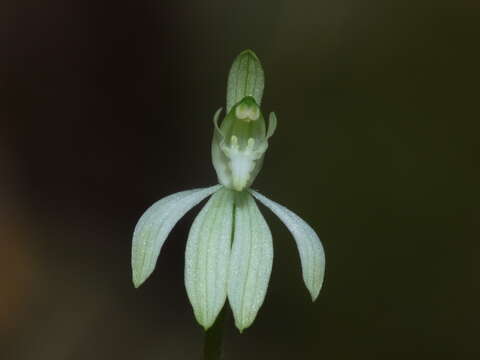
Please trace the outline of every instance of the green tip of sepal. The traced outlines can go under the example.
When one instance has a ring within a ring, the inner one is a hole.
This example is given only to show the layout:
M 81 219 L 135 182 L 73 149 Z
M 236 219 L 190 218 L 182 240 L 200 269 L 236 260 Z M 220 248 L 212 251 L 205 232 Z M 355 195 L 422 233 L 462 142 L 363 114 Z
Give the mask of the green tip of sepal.
M 204 331 L 206 332 L 212 327 L 213 323 L 209 324 L 207 324 L 203 325 L 205 324 L 200 324 Z
M 135 288 L 137 289 L 146 281 L 149 276 L 145 277 L 142 277 L 141 274 L 133 273 L 133 275 L 132 282 Z
M 255 54 L 253 50 L 249 49 L 245 49 L 247 50 L 243 50 L 239 55 L 239 56 L 245 54 L 247 54 L 258 59 L 257 55 Z
M 227 91 L 227 114 L 231 109 L 231 108 L 245 97 L 250 96 L 254 98 L 259 107 L 260 106 L 263 94 L 264 84 L 264 72 L 260 61 L 256 54 L 251 50 L 243 50 L 236 58 L 232 64 L 228 78 Z
M 323 265 L 320 275 L 316 277 L 314 281 L 309 281 L 305 283 L 312 300 L 314 303 L 317 299 L 323 286 L 324 274 L 324 265 Z
M 240 334 L 243 334 L 245 330 L 249 328 L 252 324 L 254 322 L 247 324 L 243 324 L 235 323 L 235 325 L 238 330 Z
M 207 313 L 202 313 L 194 312 L 195 317 L 198 323 L 206 333 L 210 328 L 212 328 L 217 320 L 218 314 L 214 315 L 215 316 L 207 315 Z
M 138 280 L 134 278 L 133 280 L 133 284 L 136 289 L 138 289 L 143 283 L 143 281 Z
M 140 287 L 148 278 L 151 274 L 151 272 L 149 273 L 143 273 L 141 267 L 140 269 L 132 263 L 132 281 L 133 285 L 136 289 Z

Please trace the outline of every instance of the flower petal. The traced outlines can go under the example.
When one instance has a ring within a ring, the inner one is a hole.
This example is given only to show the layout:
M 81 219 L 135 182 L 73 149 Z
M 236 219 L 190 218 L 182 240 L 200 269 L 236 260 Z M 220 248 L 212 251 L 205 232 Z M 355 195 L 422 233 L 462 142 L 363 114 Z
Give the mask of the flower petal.
M 197 320 L 206 330 L 210 327 L 223 307 L 226 299 L 228 266 L 230 256 L 233 215 L 234 194 L 231 190 L 223 188 L 213 195 L 195 219 L 190 231 L 187 243 L 185 257 L 185 286 Z
M 216 185 L 211 187 L 184 191 L 170 195 L 158 201 L 148 208 L 139 220 L 134 230 L 132 246 L 132 264 L 133 280 L 134 286 L 138 288 L 151 274 L 154 269 L 162 247 L 167 237 L 176 223 L 192 208 L 204 199 L 219 189 L 221 185 Z
M 238 55 L 234 61 L 229 72 L 227 88 L 227 113 L 229 113 L 233 106 L 247 96 L 252 96 L 255 100 L 259 107 L 263 96 L 264 84 L 264 72 L 260 61 L 256 55 L 252 50 L 245 50 Z
M 274 134 L 277 126 L 277 120 L 276 116 L 274 112 L 271 112 L 269 116 L 269 120 L 268 129 L 266 137 L 268 140 Z
M 303 278 L 306 286 L 310 293 L 313 301 L 317 298 L 323 283 L 325 268 L 325 257 L 323 248 L 319 238 L 313 229 L 304 221 L 290 210 L 279 204 L 267 198 L 256 191 L 250 190 L 253 195 L 273 212 L 282 221 L 292 234 L 296 242 L 300 256 L 302 267 Z
M 229 161 L 227 157 L 221 149 L 221 145 L 224 143 L 225 139 L 224 135 L 218 124 L 219 117 L 222 110 L 222 107 L 215 112 L 213 121 L 214 125 L 214 130 L 211 148 L 212 160 L 213 165 L 217 175 L 219 183 L 229 188 L 231 184 L 231 174 L 228 165 Z
M 273 254 L 272 238 L 270 230 L 251 195 L 247 192 L 237 193 L 235 209 L 234 237 L 230 262 L 228 285 L 228 299 L 233 312 L 237 328 L 242 331 L 253 323 L 259 309 L 263 303 L 267 290 L 272 268 Z

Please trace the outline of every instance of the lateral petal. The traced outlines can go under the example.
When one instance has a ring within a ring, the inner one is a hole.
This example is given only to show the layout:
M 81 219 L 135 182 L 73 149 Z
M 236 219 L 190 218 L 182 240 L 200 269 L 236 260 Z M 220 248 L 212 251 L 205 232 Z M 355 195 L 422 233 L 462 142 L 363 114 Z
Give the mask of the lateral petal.
M 212 325 L 225 303 L 227 291 L 227 278 L 231 244 L 234 196 L 233 191 L 223 188 L 212 196 L 197 216 L 190 230 L 185 253 L 185 284 L 188 296 L 193 308 L 196 319 L 206 330 Z
M 285 207 L 267 198 L 254 190 L 250 190 L 253 196 L 261 202 L 280 218 L 280 219 L 290 231 L 294 238 L 300 255 L 303 277 L 305 284 L 311 295 L 313 302 L 317 298 L 323 283 L 325 268 L 325 256 L 323 247 L 318 236 L 312 228 L 307 223 L 294 213 Z
M 234 234 L 229 273 L 228 286 L 228 299 L 233 312 L 236 326 L 241 332 L 252 324 L 265 298 L 272 268 L 273 256 L 272 238 L 270 230 L 265 220 L 251 195 L 247 192 L 237 193 L 235 205 L 235 215 Z
M 162 247 L 167 237 L 176 223 L 192 208 L 204 199 L 219 189 L 221 185 L 216 185 L 211 187 L 184 191 L 170 195 L 158 201 L 148 208 L 138 221 L 134 231 L 132 245 L 132 269 L 134 286 L 138 288 L 153 272 Z

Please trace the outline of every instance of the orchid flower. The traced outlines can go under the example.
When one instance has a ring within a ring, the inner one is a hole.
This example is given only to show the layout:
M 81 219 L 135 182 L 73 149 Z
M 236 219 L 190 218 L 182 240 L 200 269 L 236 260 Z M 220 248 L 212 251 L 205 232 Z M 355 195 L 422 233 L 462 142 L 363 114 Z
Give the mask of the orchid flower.
M 187 212 L 207 197 L 211 197 L 196 217 L 189 232 L 185 255 L 185 287 L 197 321 L 206 330 L 212 326 L 223 307 L 227 298 L 233 313 L 236 327 L 242 331 L 253 323 L 266 295 L 272 268 L 273 256 L 272 234 L 257 205 L 256 199 L 271 210 L 285 225 L 294 237 L 300 257 L 303 279 L 313 301 L 317 298 L 323 282 L 325 263 L 324 250 L 317 234 L 305 221 L 291 211 L 250 188 L 262 165 L 269 139 L 275 132 L 277 121 L 275 113 L 269 114 L 268 130 L 260 108 L 264 86 L 264 73 L 258 57 L 249 49 L 239 54 L 233 63 L 228 77 L 226 115 L 220 125 L 219 120 L 222 108 L 215 113 L 212 146 L 212 161 L 220 184 L 209 187 L 184 191 L 170 195 L 153 204 L 141 217 L 134 230 L 132 249 L 133 286 L 139 287 L 153 272 L 163 244 L 174 226 Z

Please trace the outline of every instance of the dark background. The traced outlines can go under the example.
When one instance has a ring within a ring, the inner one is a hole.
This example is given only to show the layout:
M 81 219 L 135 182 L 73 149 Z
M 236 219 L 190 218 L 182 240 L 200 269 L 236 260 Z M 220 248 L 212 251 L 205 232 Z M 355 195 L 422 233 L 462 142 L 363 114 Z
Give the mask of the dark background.
M 276 111 L 279 121 L 262 172 L 253 186 L 299 214 L 319 232 L 327 255 L 326 283 L 314 305 L 302 283 L 298 256 L 293 240 L 281 223 L 262 207 L 274 234 L 275 256 L 272 278 L 265 303 L 252 327 L 239 336 L 230 317 L 227 322 L 224 359 L 469 359 L 478 357 L 479 201 L 478 191 L 479 83 L 478 71 L 480 4 L 476 1 L 366 1 L 344 0 L 304 1 L 118 1 L 10 0 L 0 3 L 0 358 L 8 360 L 119 359 L 195 359 L 201 354 L 203 332 L 195 322 L 183 285 L 183 256 L 188 228 L 198 208 L 179 222 L 166 243 L 153 277 L 137 291 L 131 285 L 130 250 L 133 227 L 144 210 L 159 198 L 181 190 L 212 185 L 217 181 L 209 158 L 213 112 L 225 102 L 226 77 L 233 58 L 244 48 L 252 48 L 264 63 L 266 82 L 263 112 Z

